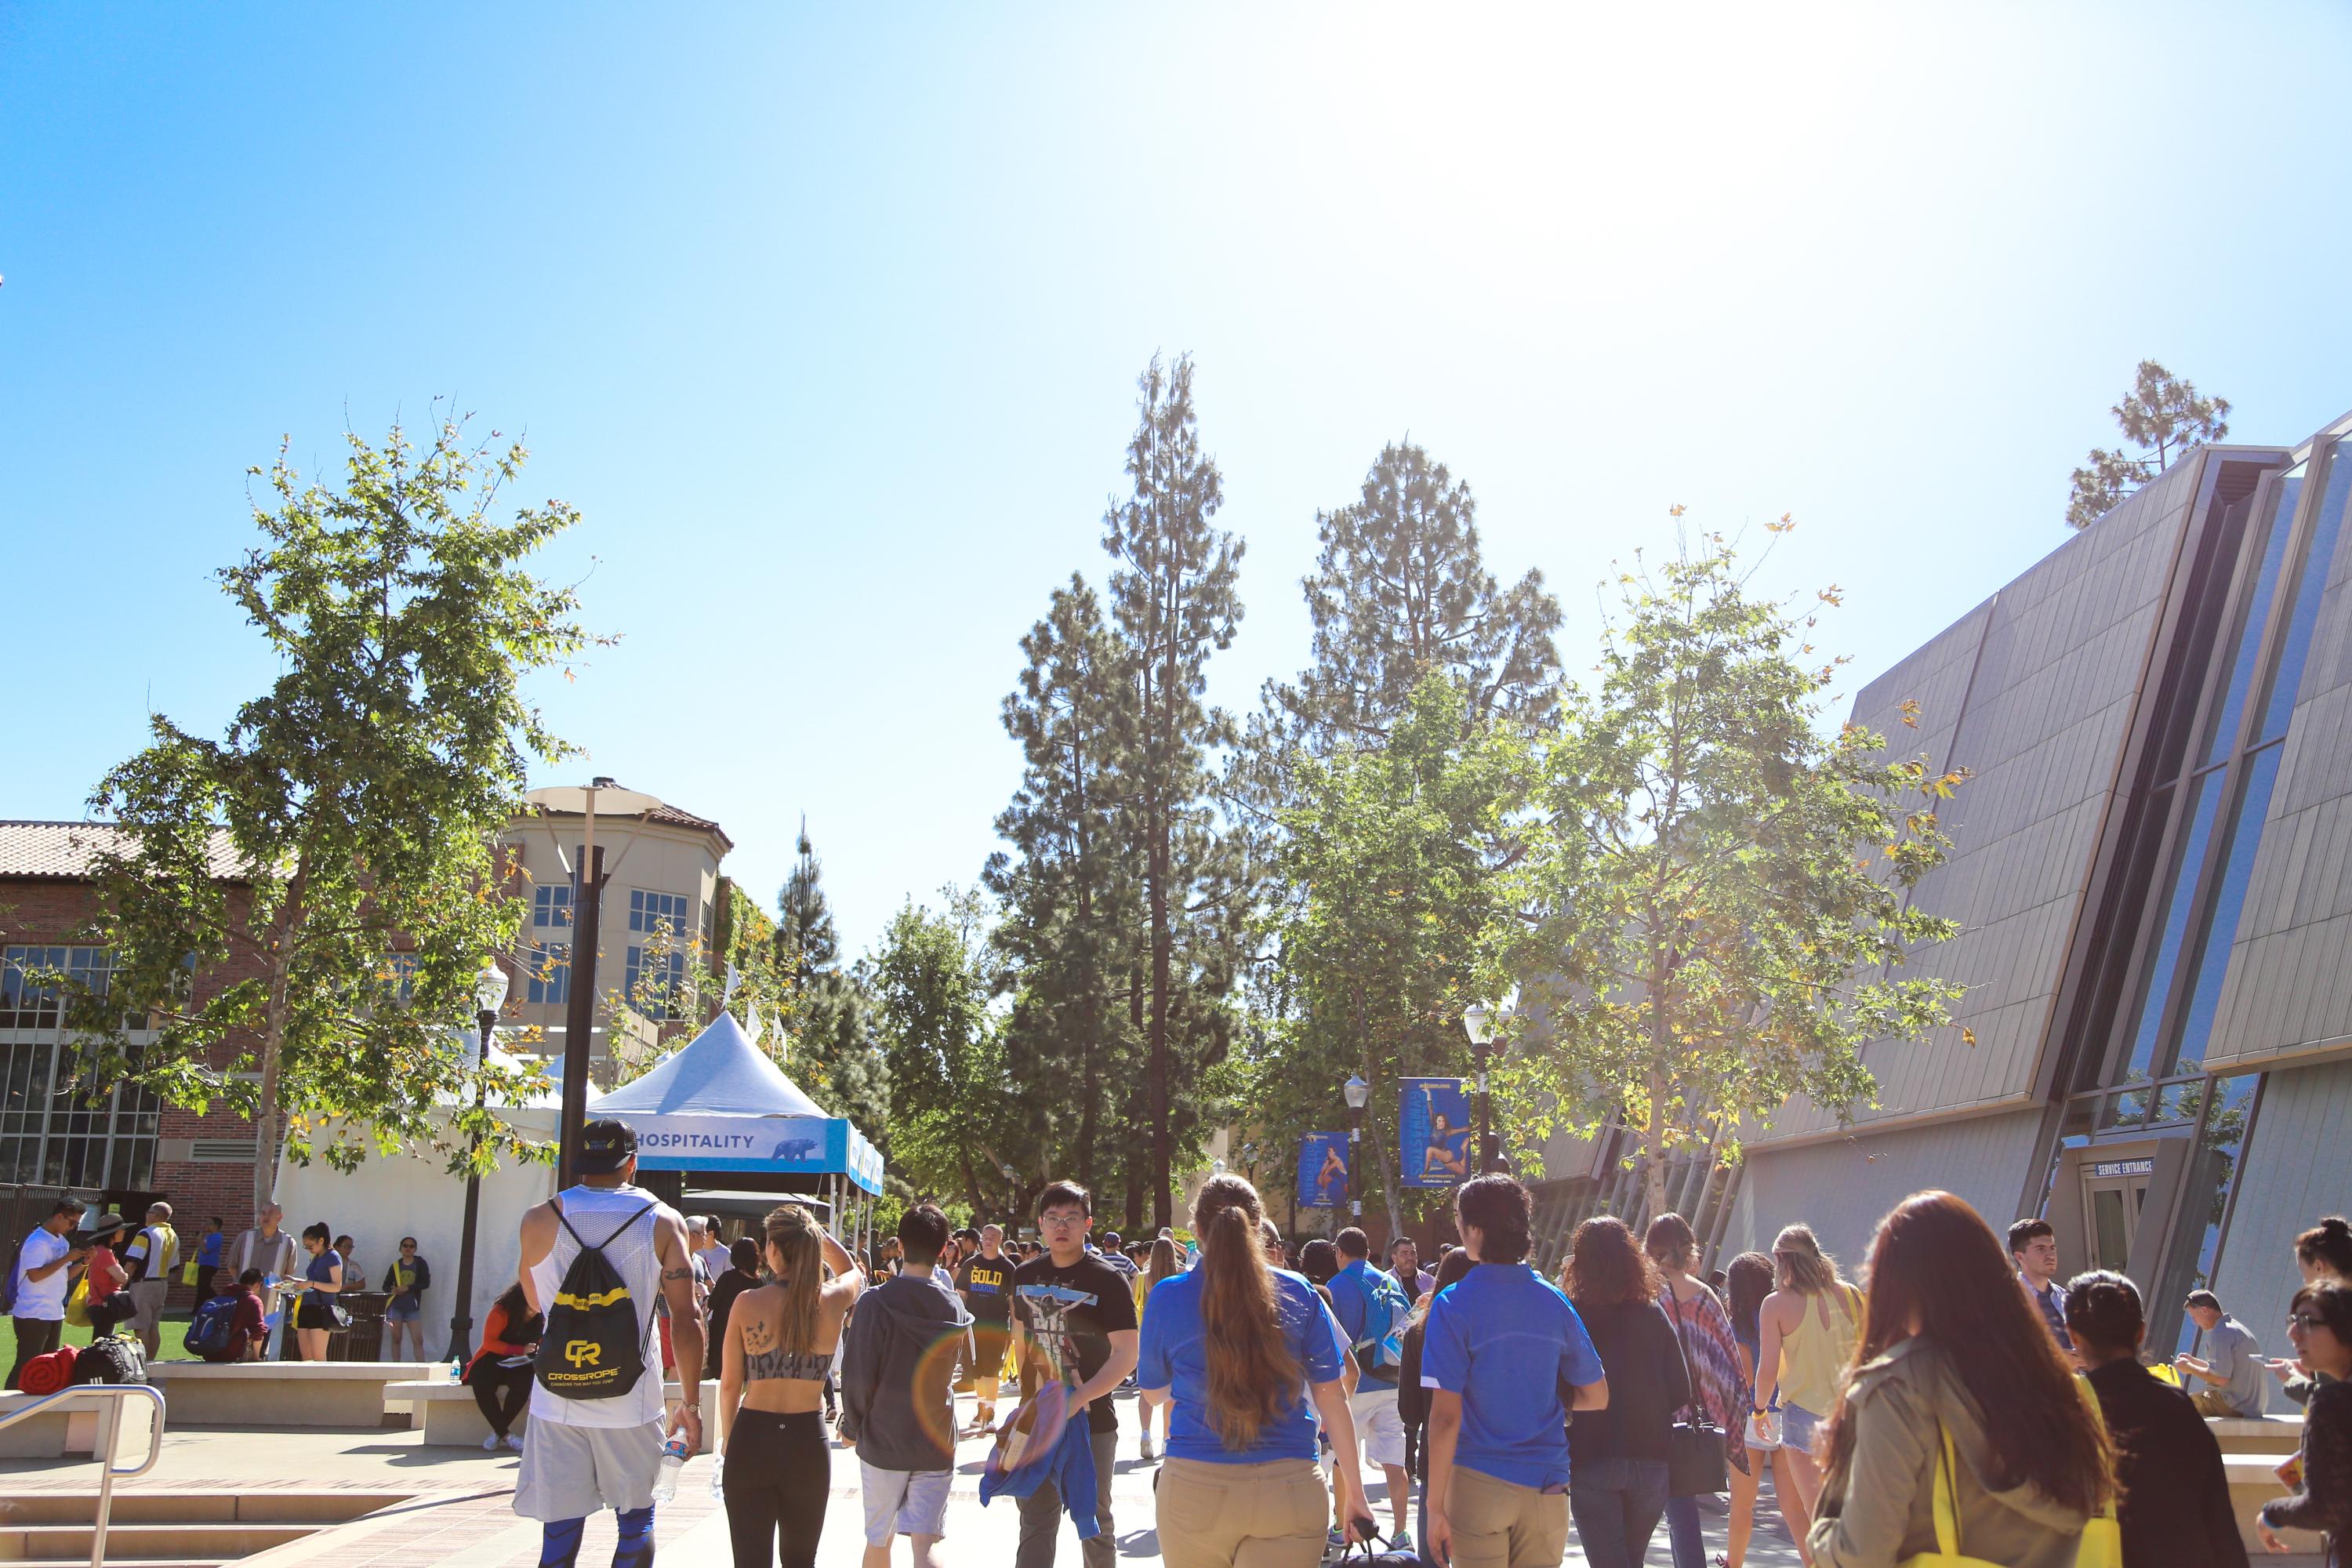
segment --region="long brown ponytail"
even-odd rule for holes
[[[1301,1367],[1285,1342],[1275,1281],[1260,1244],[1261,1203],[1255,1191],[1246,1180],[1230,1173],[1213,1176],[1202,1188],[1193,1206],[1193,1228],[1202,1247],[1200,1307],[1203,1324],[1210,1420],[1229,1452],[1254,1447],[1262,1429],[1300,1399]]]
[[[770,1212],[763,1223],[767,1242],[773,1254],[770,1261],[785,1296],[779,1321],[779,1343],[786,1351],[814,1352],[818,1331],[823,1269],[819,1224],[803,1206],[787,1203]]]

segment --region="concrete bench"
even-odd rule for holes
[[[2244,1454],[2274,1454],[2284,1457],[2296,1451],[2302,1439],[2304,1417],[2299,1412],[2286,1415],[2254,1417],[2205,1417],[2207,1426],[2226,1452]]]
[[[0,1428],[0,1458],[52,1458],[93,1455],[104,1406],[89,1399],[77,1399]],[[134,1395],[121,1402],[124,1426],[117,1442],[117,1456],[143,1455],[154,1410],[151,1402]],[[16,1393],[0,1393],[0,1415],[39,1404],[45,1396]]]
[[[349,1427],[381,1426],[385,1413],[385,1387],[415,1379],[424,1368],[419,1363],[279,1362],[272,1361],[217,1363],[196,1361],[165,1361],[150,1363],[149,1380],[166,1394],[172,1424]]]
[[[423,1443],[428,1447],[479,1447],[490,1433],[468,1385],[443,1380],[387,1384],[382,1394],[386,1407],[401,1403],[422,1415]],[[704,1383],[704,1448],[706,1452],[714,1436],[709,1413],[715,1401],[715,1384]],[[681,1384],[670,1382],[664,1384],[664,1407],[674,1412],[682,1398]],[[525,1436],[529,1424],[528,1410],[515,1422],[515,1436]]]
[[[2256,1517],[2263,1505],[2288,1494],[2275,1472],[2286,1453],[2231,1451],[2225,1444],[2223,1462],[2229,1483],[2231,1502],[2243,1542],[2253,1562],[2273,1561],[2263,1548],[2255,1530]],[[2277,1532],[2294,1552],[2319,1553],[2323,1549],[2323,1538],[2315,1532],[2283,1531]]]

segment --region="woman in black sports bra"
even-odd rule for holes
[[[866,1280],[848,1254],[802,1205],[787,1204],[771,1212],[764,1222],[766,1262],[773,1282],[738,1295],[728,1316],[717,1416],[719,1449],[725,1460],[724,1498],[737,1568],[814,1568],[830,1489],[830,1453],[820,1411],[825,1378],[840,1342],[844,1321]]]

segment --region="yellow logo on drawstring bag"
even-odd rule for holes
[[[572,1341],[567,1344],[564,1354],[574,1369],[597,1365],[601,1360],[601,1345],[593,1341]]]

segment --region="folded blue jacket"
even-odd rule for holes
[[[1053,1484],[1082,1542],[1101,1533],[1097,1510],[1097,1477],[1088,1421],[1069,1415],[1067,1385],[1054,1379],[1016,1412],[985,1463],[979,1489],[983,1507],[1000,1494],[1024,1499],[1048,1481]]]

